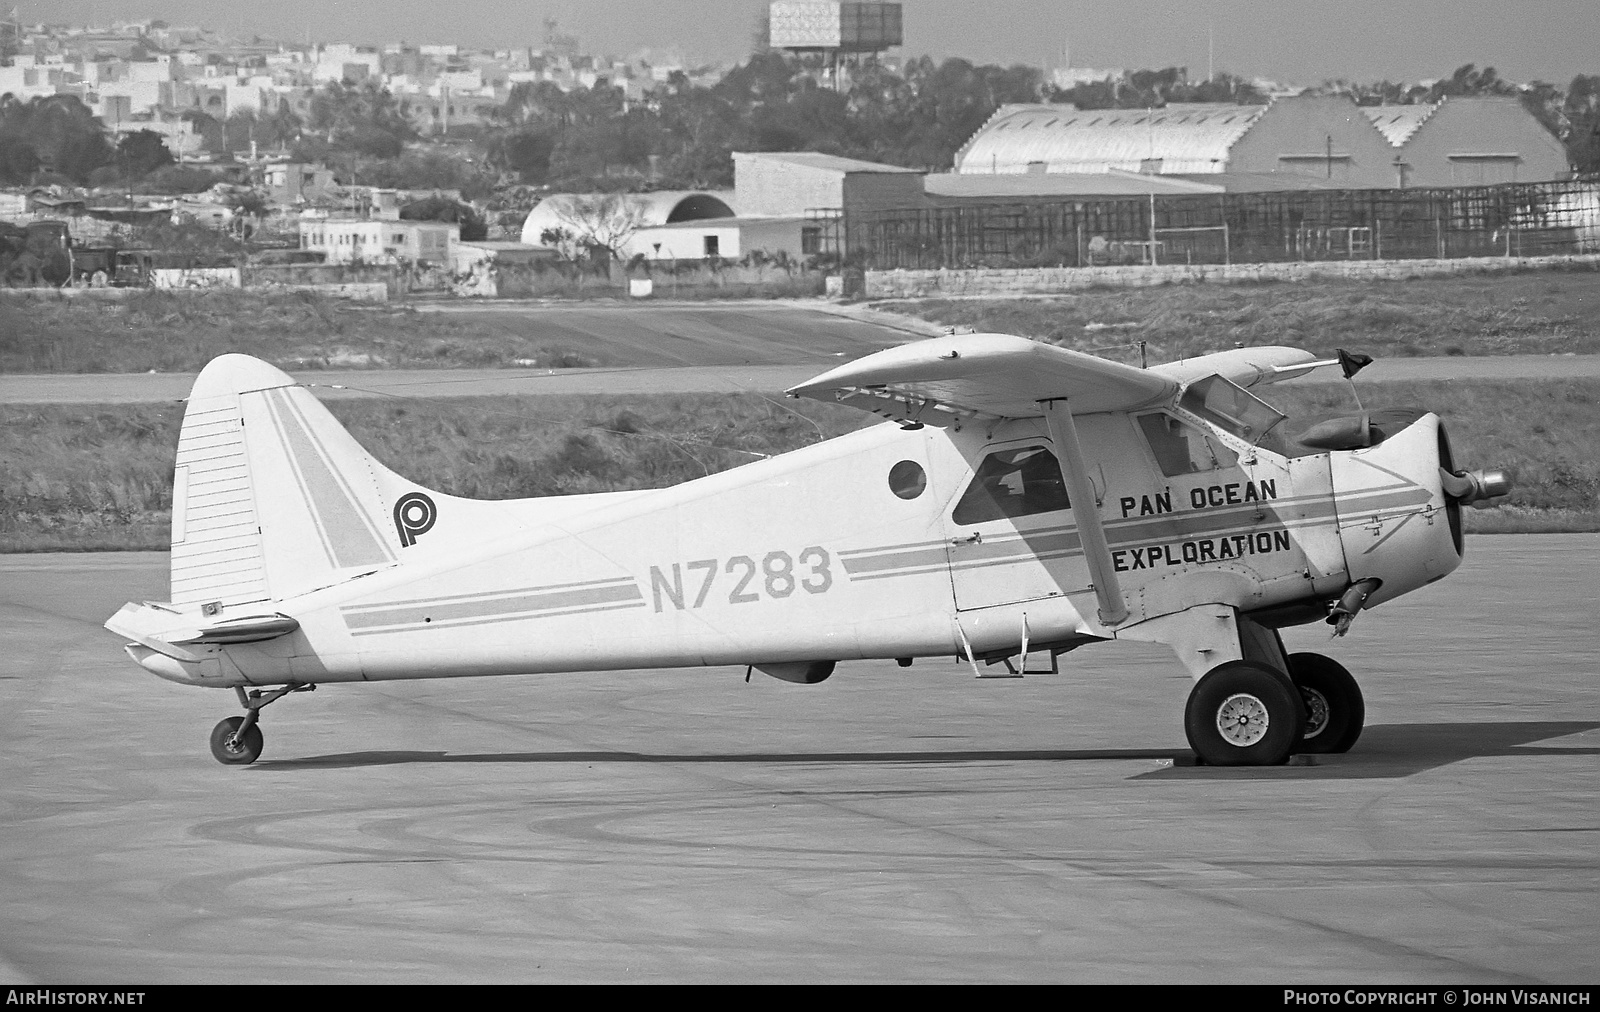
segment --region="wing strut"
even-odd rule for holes
[[[1100,622],[1107,626],[1116,626],[1129,616],[1113,567],[1092,484],[1089,478],[1070,409],[1065,399],[1039,400],[1050,436],[1055,446],[1090,575],[1098,600]]]

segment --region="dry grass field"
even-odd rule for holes
[[[195,372],[218,354],[245,351],[283,368],[582,367],[613,364],[601,354],[551,346],[525,333],[477,319],[420,313],[402,303],[364,304],[310,294],[227,290],[199,293],[146,290],[115,301],[0,299],[0,373],[45,373]]]
[[[1600,270],[1574,270],[1385,282],[1320,282],[1182,286],[1094,291],[1067,297],[1036,299],[928,300],[879,304],[944,325],[1024,335],[1137,362],[1128,345],[1144,340],[1152,363],[1245,344],[1288,344],[1322,353],[1343,346],[1378,356],[1600,353]],[[556,342],[542,336],[538,313],[423,313],[402,303],[369,305],[309,295],[234,291],[191,293],[141,291],[115,302],[17,300],[0,297],[0,373],[195,372],[218,353],[245,351],[286,369],[634,366],[659,364],[644,347],[597,333],[569,333]]]
[[[467,497],[500,498],[667,486],[853,430],[876,420],[852,409],[803,401],[776,401],[755,395],[660,395],[648,397],[568,397],[334,401],[329,407],[381,461],[424,486]],[[166,548],[170,508],[170,482],[182,405],[0,407],[0,551]],[[1514,466],[1521,475],[1509,506],[1467,513],[1473,531],[1600,530],[1600,380],[1550,382],[1451,381],[1383,384],[1368,395],[1368,409],[1411,405],[1428,406],[1445,416],[1461,462],[1469,466]],[[1351,410],[1348,388],[1337,385],[1284,387],[1269,397],[1291,415],[1289,432],[1310,416]]]
[[[1076,295],[1046,298],[909,300],[874,304],[947,326],[1026,336],[1137,363],[1137,342],[1144,341],[1152,364],[1242,345],[1288,345],[1327,355],[1339,346],[1382,357],[1525,354],[1600,354],[1600,270],[1572,270],[1374,282],[1334,281],[1175,286],[1091,291]]]

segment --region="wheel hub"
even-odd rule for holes
[[[1314,689],[1301,687],[1301,693],[1305,703],[1307,712],[1306,729],[1302,737],[1305,741],[1314,738],[1326,729],[1330,713],[1329,703],[1325,695]]]
[[[1269,719],[1267,707],[1258,697],[1244,692],[1227,697],[1217,710],[1216,723],[1219,734],[1230,744],[1241,747],[1248,747],[1261,741],[1267,734]]]

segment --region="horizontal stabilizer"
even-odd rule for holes
[[[231,644],[266,641],[290,634],[299,629],[299,622],[292,617],[278,613],[248,615],[210,623],[191,612],[183,612],[155,603],[134,604],[130,602],[104,623],[106,629],[160,653],[182,660],[194,660],[198,657],[184,647],[208,644]]]
[[[297,631],[300,623],[294,618],[278,613],[265,615],[244,616],[202,627],[191,634],[171,641],[178,644],[205,643],[223,644],[256,642],[273,639]]]

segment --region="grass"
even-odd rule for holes
[[[429,488],[464,497],[499,499],[668,486],[847,432],[874,419],[848,408],[811,402],[780,403],[756,395],[661,395],[637,398],[596,396],[399,401],[332,401],[328,407],[362,444],[389,467]],[[176,405],[0,406],[0,552],[167,548],[170,521],[172,471],[183,408]]]
[[[244,351],[286,369],[331,368],[584,367],[611,364],[596,354],[543,344],[488,321],[420,313],[402,304],[360,304],[310,293],[277,293],[240,290],[188,293],[147,290],[116,301],[0,299],[0,373],[74,373],[195,372],[218,354]]]
[[[1288,344],[1324,354],[1339,346],[1383,356],[1600,353],[1600,270],[1571,270],[1380,282],[1332,281],[1105,290],[1041,299],[919,300],[877,304],[948,326],[1026,335],[1135,362],[1138,352],[1128,346],[1144,340],[1152,363],[1245,344]],[[557,347],[532,335],[538,320],[497,314],[420,313],[404,304],[359,304],[307,293],[231,290],[197,294],[140,291],[118,301],[0,299],[0,373],[194,372],[218,354],[241,350],[288,369],[635,365],[625,348]]]
[[[874,420],[848,408],[805,401],[779,403],[756,395],[658,395],[331,402],[332,412],[386,465],[425,486],[465,497],[504,498],[667,486],[850,431]],[[0,551],[166,549],[171,505],[170,480],[182,410],[181,405],[73,406],[0,406]],[[1555,381],[1439,381],[1383,384],[1368,395],[1369,410],[1415,404],[1437,409],[1447,421],[1461,466],[1514,466],[1521,476],[1508,506],[1466,513],[1472,531],[1600,530],[1600,380]],[[1294,418],[1351,410],[1346,387],[1297,385],[1272,392],[1271,399]]]
[[[1573,270],[1385,281],[1330,281],[1108,289],[1050,298],[932,299],[873,304],[944,325],[1033,337],[1078,350],[1106,350],[1124,361],[1137,361],[1136,343],[1146,341],[1150,362],[1160,362],[1243,345],[1288,345],[1327,355],[1339,346],[1379,356],[1417,356],[1600,353],[1600,270]]]

